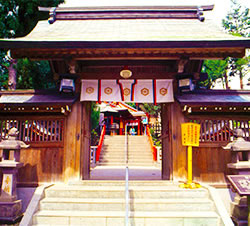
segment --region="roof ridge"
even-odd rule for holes
[[[200,21],[204,21],[203,11],[208,11],[213,10],[214,5],[209,5],[205,6],[129,6],[113,6],[91,7],[63,7],[51,8],[50,13],[49,23],[51,24],[58,20],[76,20],[99,19],[150,19],[155,18],[184,19],[199,19]]]

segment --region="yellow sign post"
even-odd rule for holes
[[[199,188],[201,187],[198,183],[194,183],[192,180],[192,147],[198,147],[199,145],[200,129],[200,125],[196,123],[182,123],[181,125],[182,141],[182,145],[188,147],[188,177],[187,182],[180,185],[180,187],[185,188],[191,188],[191,189],[195,188]]]

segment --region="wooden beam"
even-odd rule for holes
[[[93,60],[100,59],[98,60],[113,59],[178,59],[182,58],[197,59],[213,59],[224,58],[230,56],[239,58],[245,56],[245,48],[243,47],[234,48],[234,47],[223,48],[218,48],[128,48],[120,49],[122,48],[108,49],[91,49],[87,48],[77,49],[76,48],[70,49],[58,49],[54,48],[50,49],[13,49],[12,54],[16,59],[28,57],[32,59],[41,60],[52,60],[69,58],[70,57],[75,59],[73,60]]]

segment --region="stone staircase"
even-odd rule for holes
[[[125,165],[125,153],[124,149],[125,143],[125,136],[118,135],[114,136],[111,136],[105,135],[104,141],[102,149],[100,156],[99,164],[97,165],[106,166],[120,166]],[[154,163],[150,145],[147,136],[128,136],[128,165],[131,166],[154,166]]]
[[[124,182],[120,181],[82,181],[77,184],[71,185],[55,185],[45,190],[45,198],[40,201],[40,207],[37,213],[33,217],[33,225],[60,225],[109,226],[124,225],[125,211],[125,199]],[[192,225],[199,226],[216,226],[223,225],[220,216],[216,213],[213,201],[210,198],[208,190],[206,188],[185,190],[181,189],[177,185],[170,182],[162,181],[129,181],[130,205],[130,225],[137,226],[172,226],[188,226]]]

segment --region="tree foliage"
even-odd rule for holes
[[[26,59],[21,59],[18,61],[17,68],[17,88],[20,89],[27,89],[31,88],[38,89],[46,89],[50,88],[54,86],[53,76],[48,61],[30,61],[29,59],[25,58]]]
[[[249,56],[242,58],[235,58],[229,57],[224,60],[205,60],[203,66],[203,72],[208,73],[208,80],[203,83],[206,87],[211,88],[213,84],[216,79],[221,78],[224,83],[224,87],[227,88],[228,76],[232,76],[239,75],[240,79],[240,85],[243,89],[242,79],[249,69],[250,60]],[[226,31],[231,34],[237,36],[250,37],[250,25],[249,8],[244,7],[238,4],[236,0],[231,0],[232,6],[231,11],[227,14],[226,18],[222,20],[222,24]]]
[[[249,8],[241,6],[236,0],[231,0],[232,6],[232,7],[231,11],[227,14],[226,18],[222,20],[223,26],[229,33],[237,36],[250,37],[250,17]]]
[[[225,77],[226,75],[228,64],[227,65],[227,60],[205,60],[202,68],[202,72],[206,72],[208,75],[208,79],[201,84],[203,86],[211,88],[213,84],[216,79]]]
[[[8,38],[15,37],[25,36],[34,28],[38,21],[44,19],[48,18],[48,13],[39,11],[38,8],[39,6],[48,7],[54,7],[59,4],[64,2],[64,0],[7,0],[9,1],[4,0],[0,0],[0,37]]]
[[[159,114],[161,110],[161,105],[159,104],[155,105],[151,103],[142,103],[144,104],[140,104],[139,107],[145,112],[152,116],[153,116],[157,117]]]
[[[100,109],[97,105],[96,102],[91,102],[91,145],[97,145],[99,140],[100,131],[99,124],[100,113]]]
[[[24,36],[28,34],[34,28],[38,21],[44,19],[48,18],[48,12],[41,12],[38,10],[38,6],[48,7],[52,7],[56,6],[60,3],[65,1],[63,0],[0,0],[0,38],[11,38]],[[27,59],[18,60],[17,66],[18,70],[17,78],[17,88],[47,88],[54,85],[52,82],[52,74],[50,70],[48,62],[32,62]],[[0,88],[7,88],[9,60],[7,56],[7,51],[1,50],[0,53]]]

